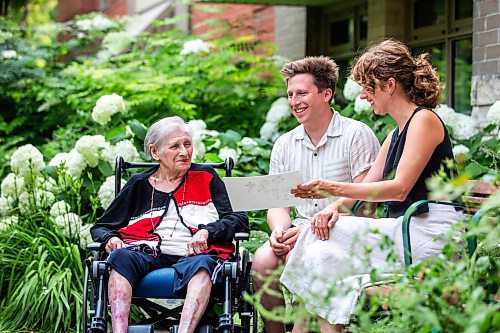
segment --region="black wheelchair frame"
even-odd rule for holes
[[[210,300],[205,314],[197,328],[197,332],[246,333],[257,333],[257,313],[253,305],[245,300],[244,293],[252,294],[251,263],[248,251],[244,249],[240,255],[239,242],[249,238],[249,233],[237,233],[234,238],[236,245],[236,252],[222,264],[222,284],[217,286],[223,288],[222,297]],[[94,253],[85,260],[85,270],[82,315],[82,332],[87,333],[106,333],[110,319],[107,290],[107,286],[110,269],[105,259],[107,255],[104,243],[92,243],[87,246],[87,250]],[[153,324],[159,324],[172,332],[176,332],[176,325],[179,320],[182,308],[182,304],[171,309],[147,298],[142,298],[133,296],[132,303],[140,307],[149,317],[137,325],[129,327],[129,332],[133,332],[135,326],[137,332],[154,332]],[[158,163],[126,162],[121,157],[117,157],[115,172],[115,196],[120,192],[122,172],[135,168],[148,168],[158,165]],[[235,163],[229,158],[221,163],[203,163],[212,167],[225,170],[225,175],[230,176]],[[222,312],[218,316],[207,317],[210,307],[218,303],[222,303]],[[236,324],[233,318],[238,313],[240,323]]]

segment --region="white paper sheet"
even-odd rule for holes
[[[297,206],[305,204],[305,199],[296,198],[290,193],[291,189],[296,187],[296,185],[302,183],[300,175],[297,170],[292,172],[274,175],[247,177],[225,177],[224,181],[232,207],[234,211],[247,211],[267,209],[272,208]]]

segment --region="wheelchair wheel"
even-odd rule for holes
[[[242,253],[241,263],[242,281],[241,295],[242,309],[240,312],[242,327],[244,332],[249,333],[257,333],[257,312],[254,306],[249,302],[244,299],[244,293],[251,295],[253,294],[253,285],[250,274],[251,270],[251,263],[249,254],[248,250],[244,249]]]
[[[107,326],[108,317],[107,308],[107,291],[103,297],[102,301],[98,303],[99,297],[99,282],[97,278],[92,275],[92,268],[95,260],[90,256],[85,262],[84,282],[82,312],[82,333],[107,332]],[[102,324],[99,326],[94,325],[94,319],[98,313],[101,313],[99,322]],[[97,308],[100,303],[103,308],[99,312]]]

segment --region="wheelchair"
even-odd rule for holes
[[[220,332],[225,333],[257,333],[257,318],[256,311],[252,305],[244,299],[244,295],[252,293],[251,263],[248,251],[244,249],[240,252],[240,242],[249,238],[249,233],[237,233],[234,238],[236,250],[234,254],[223,262],[219,278],[221,282],[216,284],[213,289],[213,294],[204,315],[195,332],[200,333]],[[145,333],[154,332],[155,323],[173,333],[177,332],[177,326],[183,305],[178,302],[172,307],[166,305],[165,300],[176,299],[173,289],[173,281],[175,277],[175,272],[173,268],[162,268],[149,273],[141,280],[133,291],[132,303],[138,306],[148,317],[139,323],[129,326],[128,333],[137,332]],[[105,243],[92,243],[87,246],[87,250],[94,253],[85,260],[85,268],[82,316],[82,332],[87,333],[107,333],[110,319],[107,289],[110,268],[106,261]],[[120,192],[122,172],[135,168],[150,168],[158,163],[147,163],[127,162],[121,157],[117,157],[115,172],[115,196]],[[229,158],[221,163],[209,163],[205,164],[225,171],[225,176],[230,176],[235,163]],[[219,313],[214,313],[217,306],[219,306]]]

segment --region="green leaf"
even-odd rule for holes
[[[139,121],[134,119],[134,120],[129,121],[128,124],[134,134],[142,141],[144,140],[147,132],[147,128],[140,122]]]
[[[113,175],[113,170],[108,162],[103,160],[100,160],[98,166],[99,171],[105,176],[103,177],[108,177],[112,175]]]

